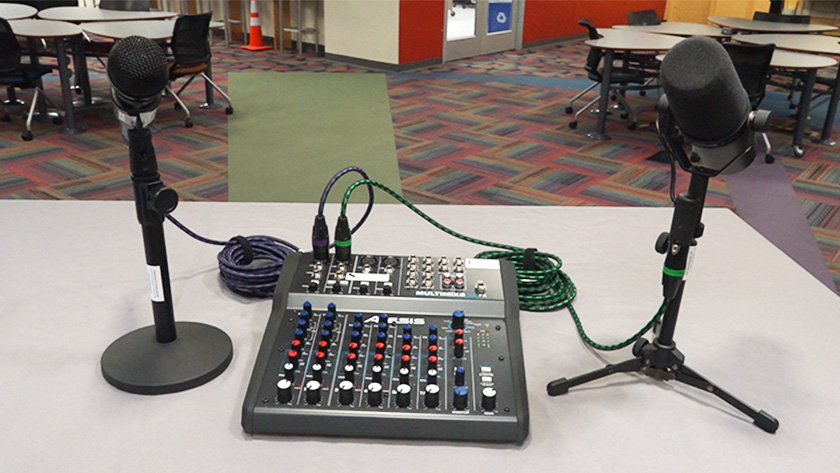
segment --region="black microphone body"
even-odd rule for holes
[[[755,158],[754,114],[748,97],[726,50],[716,41],[703,37],[692,37],[679,43],[666,54],[660,69],[660,79],[667,98],[666,107],[660,113],[671,113],[684,136],[692,146],[691,167],[715,174],[720,173],[726,174],[740,171],[747,167]]]

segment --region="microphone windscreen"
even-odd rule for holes
[[[715,142],[731,136],[744,125],[751,109],[748,97],[727,52],[717,41],[704,37],[692,37],[677,44],[666,54],[660,68],[660,80],[668,100],[669,106],[681,130],[688,138],[704,142]]]
[[[148,38],[137,36],[129,36],[117,42],[112,49],[108,57],[107,68],[108,77],[113,87],[127,100],[142,101],[158,95],[162,92],[168,82],[169,74],[165,53],[158,44]]]

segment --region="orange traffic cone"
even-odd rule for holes
[[[264,45],[258,10],[256,0],[250,0],[250,45],[242,45],[242,49],[253,51],[259,51],[272,49],[273,47]]]

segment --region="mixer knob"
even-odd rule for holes
[[[283,366],[284,378],[289,380],[294,381],[294,375],[297,365],[296,363],[286,362]]]
[[[460,310],[455,310],[452,315],[452,329],[465,329],[465,315],[464,311]]]
[[[373,382],[369,384],[367,389],[368,393],[368,405],[375,407],[380,405],[382,401],[382,385],[378,382]]]
[[[354,381],[354,377],[355,367],[349,364],[344,366],[344,376],[345,380],[352,382]]]
[[[429,370],[436,369],[438,360],[438,357],[435,355],[429,355],[428,360],[428,368]]]
[[[430,325],[428,329],[430,337],[432,335],[433,335],[437,336],[438,332],[438,329],[436,325]]]
[[[330,302],[327,306],[327,311],[330,312],[335,313],[337,308],[336,304],[334,302]]]
[[[455,369],[455,385],[458,386],[463,386],[465,383],[465,368],[460,366]]]
[[[294,333],[294,339],[298,341],[302,341],[305,337],[306,333],[305,329],[297,328]]]
[[[404,367],[399,370],[399,376],[400,384],[408,384],[409,382],[410,368],[406,367]]]
[[[423,287],[427,289],[430,289],[434,287],[434,282],[431,276],[431,274],[429,277],[424,279],[423,283]]]
[[[439,403],[439,393],[440,389],[438,385],[434,384],[427,384],[425,388],[424,404],[428,408],[433,409],[438,407]]]
[[[312,311],[312,305],[310,301],[305,301],[302,306],[303,310],[310,312]]]
[[[378,331],[381,333],[386,333],[388,329],[388,325],[387,322],[380,322],[378,325]]]
[[[297,314],[299,315],[299,319],[303,320],[308,321],[311,316],[311,313],[307,310],[302,310]]]
[[[353,330],[351,333],[351,338],[352,342],[359,342],[361,338],[361,333],[357,330]]]
[[[438,344],[438,336],[435,334],[430,334],[428,338],[430,347],[439,345]]]
[[[339,383],[339,400],[340,404],[345,405],[349,405],[353,403],[354,399],[354,390],[355,390],[353,382],[348,380],[344,380]]]
[[[458,386],[454,388],[454,394],[453,405],[454,409],[459,410],[466,410],[468,403],[468,395],[469,391],[466,386]]]
[[[383,294],[387,296],[392,294],[393,290],[392,284],[389,280],[389,282],[384,283],[382,290]]]
[[[371,269],[371,265],[367,263],[365,263],[364,265],[363,263],[362,272],[365,273],[370,273],[372,268]]]
[[[428,369],[427,374],[427,383],[430,384],[437,384],[437,379],[438,373],[437,369]]]
[[[400,366],[403,368],[408,368],[410,365],[411,360],[411,356],[407,354],[405,354],[400,357]]]
[[[454,348],[454,356],[459,359],[464,357],[464,339],[462,338],[457,338],[455,339]]]
[[[494,411],[496,407],[496,395],[497,393],[495,389],[491,387],[487,387],[482,390],[482,397],[481,404],[482,408],[486,411]]]
[[[365,282],[361,282],[359,285],[359,294],[364,295],[368,294],[369,290],[369,283]]]
[[[445,275],[442,279],[441,286],[442,289],[450,289],[452,285],[452,280],[450,276]]]
[[[476,281],[475,290],[476,294],[481,295],[486,294],[487,290],[485,283],[481,280],[477,280],[479,281]]]
[[[300,356],[300,352],[296,350],[289,350],[288,355],[288,361],[295,364],[296,365]]]
[[[292,400],[292,390],[293,382],[288,379],[280,379],[277,383],[276,387],[277,389],[277,401],[282,404],[287,403]]]
[[[465,280],[461,277],[459,277],[454,279],[454,287],[459,290],[461,290],[465,288]]]
[[[309,292],[313,293],[318,291],[319,285],[319,280],[315,279],[312,279],[309,283],[307,287],[308,292]]]
[[[410,404],[411,386],[408,384],[399,384],[396,389],[397,396],[396,397],[396,402],[398,407],[405,408],[409,406]]]
[[[332,287],[332,292],[336,294],[341,293],[342,291],[342,287],[340,281],[335,281]]]
[[[405,324],[403,327],[403,331],[404,337],[405,339],[405,335],[409,335],[409,340],[412,333],[412,326],[409,324]]]
[[[412,337],[410,329],[409,330],[409,331],[403,334],[402,338],[404,346],[405,344],[410,345],[412,342]]]
[[[305,397],[307,404],[318,404],[321,399],[321,383],[316,380],[309,380],[305,385]]]
[[[321,382],[322,380],[324,366],[320,363],[314,363],[312,366],[312,379]]]
[[[297,323],[297,329],[302,330],[304,335],[308,325],[308,321],[305,319],[299,319]]]
[[[385,349],[386,347],[385,340],[387,339],[387,335],[383,333],[379,333],[377,337],[378,341],[375,346],[376,352],[378,354],[384,354]]]
[[[376,383],[380,383],[382,382],[382,378],[383,368],[381,365],[375,365],[371,368],[372,374],[372,380]]]

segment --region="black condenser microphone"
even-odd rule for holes
[[[165,54],[159,45],[150,39],[138,36],[129,36],[117,42],[108,56],[107,75],[112,86],[111,93],[118,119],[128,127],[136,127],[138,118],[144,127],[150,124],[160,103],[161,93],[167,85],[169,77],[168,67]]]
[[[660,79],[667,98],[663,99],[660,114],[671,112],[677,124],[692,147],[690,167],[714,174],[721,173],[725,174],[737,172],[747,167],[756,156],[754,130],[763,131],[769,116],[767,112],[755,113],[728,54],[718,42],[706,37],[692,37],[677,44],[665,55],[660,70]]]

